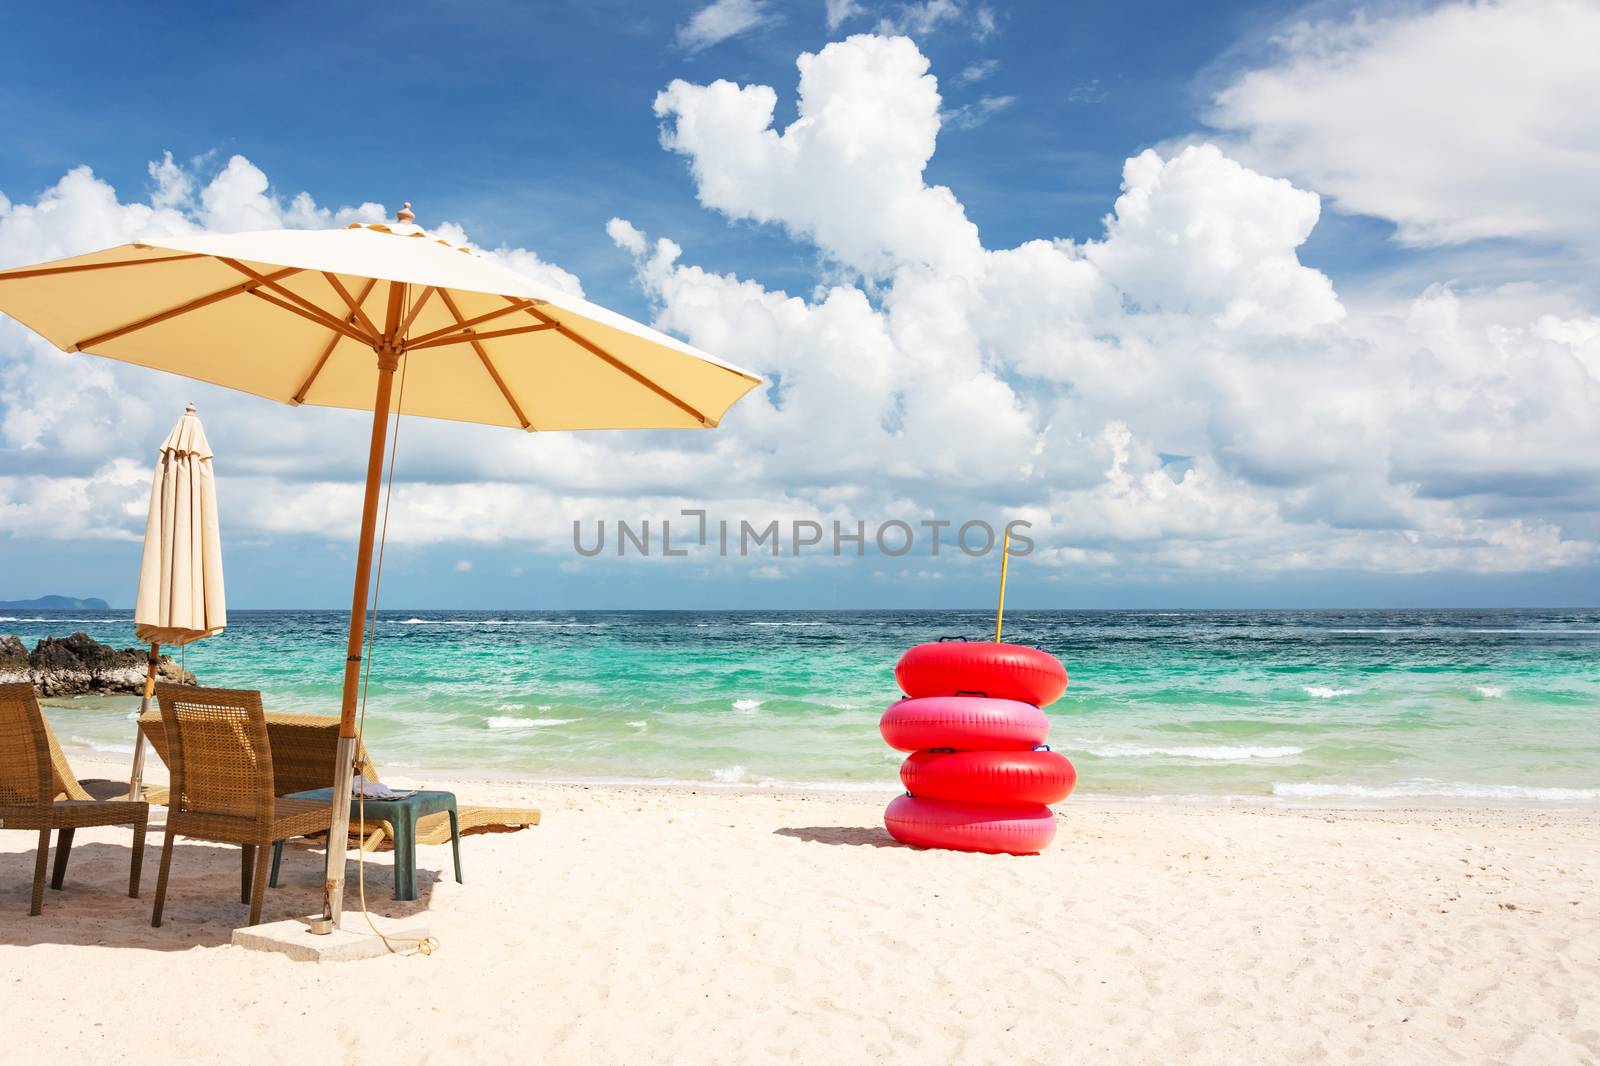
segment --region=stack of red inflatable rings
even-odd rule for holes
[[[893,800],[885,811],[885,826],[895,839],[915,846],[996,853],[1034,854],[1048,845],[1056,832],[1055,818],[1047,805],[1065,799],[1077,781],[1074,768],[1065,757],[1042,747],[1050,727],[1042,708],[1062,696],[1069,679],[1060,661],[1040,649],[998,643],[938,642],[909,648],[896,665],[895,676],[906,697],[887,709],[879,724],[884,740],[896,750],[911,752],[899,771],[907,793]]]

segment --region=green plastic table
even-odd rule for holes
[[[458,819],[455,795],[442,791],[418,791],[404,798],[393,800],[365,799],[365,814],[367,823],[386,821],[394,828],[394,900],[409,901],[416,900],[416,822],[420,817],[445,811],[449,817],[456,882],[462,883]],[[332,787],[288,794],[285,799],[305,799],[328,803],[332,800]],[[284,841],[275,843],[269,884],[276,888]],[[359,801],[352,798],[351,813],[352,824],[359,816]]]

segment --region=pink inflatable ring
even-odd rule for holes
[[[907,791],[920,798],[986,803],[1058,803],[1069,795],[1076,782],[1075,769],[1066,757],[1053,751],[988,751],[920,751],[908,757],[901,766],[900,777]]]
[[[1044,804],[980,804],[930,799],[902,795],[887,806],[884,817],[887,830],[894,839],[912,846],[991,853],[1036,854],[1050,843],[1056,831],[1055,817]]]
[[[943,696],[902,700],[890,706],[880,719],[880,731],[888,746],[901,751],[911,752],[931,748],[978,750],[1029,751],[1046,740],[1049,729],[1048,718],[1037,707],[1017,701],[976,697]]]
[[[920,644],[905,651],[895,668],[895,676],[903,692],[910,697],[981,695],[997,699],[1014,700],[1042,707],[1058,700],[1067,688],[1068,674],[1059,660],[1040,649],[1016,645],[981,642],[951,641]]]

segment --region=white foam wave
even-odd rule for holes
[[[427,619],[414,617],[402,620],[394,620],[392,624],[409,625],[482,626],[527,626],[565,628],[604,628],[606,623],[584,623],[573,621],[560,621],[537,619]]]
[[[628,721],[626,724],[630,727],[642,731],[647,729],[649,724],[647,720],[637,720],[633,721]]]
[[[548,718],[535,718],[531,719],[507,716],[490,716],[485,723],[487,728],[493,730],[524,729],[556,726],[568,724],[578,721],[578,719]]]
[[[1303,686],[1303,691],[1310,696],[1321,699],[1330,699],[1352,694],[1352,689],[1327,686],[1310,685],[1312,686]]]
[[[1255,746],[1233,745],[1153,747],[1131,744],[1103,744],[1085,743],[1070,746],[1097,757],[1111,758],[1169,757],[1188,758],[1215,761],[1243,761],[1253,759],[1269,759],[1286,758],[1303,754],[1304,748],[1289,746]]]
[[[749,713],[754,711],[762,705],[764,701],[745,698],[734,701],[732,705],[733,709],[743,712]]]
[[[759,627],[798,627],[821,626],[828,623],[818,621],[750,621],[747,625]]]
[[[1345,784],[1279,783],[1273,786],[1273,795],[1281,797],[1308,798],[1371,798],[1375,799],[1432,798],[1567,801],[1600,799],[1600,788],[1576,788],[1413,781],[1390,786],[1369,786]]]
[[[43,616],[28,618],[9,616],[0,616],[0,622],[58,623],[82,623],[111,624],[123,621],[122,619],[108,618],[51,617],[47,618]]]
[[[132,755],[135,747],[131,744],[97,741],[81,736],[73,735],[69,737],[69,742],[95,752],[113,754]]]
[[[744,768],[736,765],[731,767],[714,769],[711,776],[715,782],[723,784],[736,784],[742,782],[745,778],[746,772]]]
[[[1506,692],[1505,688],[1501,686],[1480,685],[1475,687],[1475,690],[1480,697],[1487,699],[1494,699],[1503,698]]]

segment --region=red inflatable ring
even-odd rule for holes
[[[1056,831],[1055,819],[1049,808],[1041,804],[979,804],[931,799],[903,795],[892,800],[884,814],[885,826],[894,839],[912,846],[993,853],[1036,854],[1049,844]]]
[[[1048,718],[1036,707],[1023,702],[977,697],[930,697],[902,700],[890,706],[880,719],[880,731],[887,744],[897,750],[911,752],[929,748],[1029,751],[1046,740],[1049,728]]]
[[[903,692],[910,697],[949,696],[968,694],[1024,702],[1043,708],[1061,697],[1068,684],[1067,672],[1059,660],[1040,649],[1016,645],[979,642],[953,641],[921,644],[906,650],[895,667],[895,676]]]
[[[900,777],[907,791],[920,798],[986,803],[1028,803],[1051,804],[1065,799],[1073,789],[1076,779],[1075,769],[1067,758],[1053,751],[980,751],[920,751],[908,757],[901,766]]]

